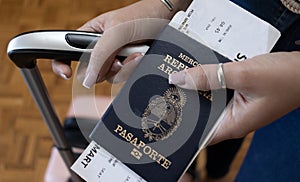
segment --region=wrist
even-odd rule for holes
[[[174,16],[176,12],[183,10],[187,10],[186,9],[192,1],[193,0],[169,0],[172,5],[173,5],[173,9],[172,11],[160,0],[142,0],[147,4],[145,5],[151,7],[150,10],[156,18],[170,19]]]

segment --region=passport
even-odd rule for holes
[[[221,55],[168,25],[155,40],[150,48],[134,72],[123,87],[89,137],[114,156],[129,168],[147,181],[177,181],[200,151],[206,144],[213,133],[218,119],[232,95],[228,90],[222,89],[209,92],[182,89],[168,83],[168,74],[201,64],[213,64],[229,62],[229,60]]]

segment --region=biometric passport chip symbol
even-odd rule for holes
[[[143,154],[135,148],[134,148],[131,153],[131,155],[137,159],[138,160],[140,160]]]

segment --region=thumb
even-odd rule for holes
[[[131,60],[126,64],[124,64],[124,65],[117,74],[107,80],[111,83],[116,84],[126,81],[133,72],[140,62],[143,57],[144,56],[138,56]],[[127,60],[129,58],[128,56]]]
[[[226,63],[222,65],[214,64],[208,64],[195,67],[184,70],[170,75],[169,78],[169,83],[174,84],[178,86],[186,89],[201,90],[206,91],[211,90],[222,89],[222,81],[224,81],[223,87],[224,85],[227,88],[234,89],[238,89],[242,87],[245,83],[242,81],[244,77],[243,78],[243,73],[244,69],[243,62],[229,62],[231,63]]]
[[[87,22],[83,25],[76,30],[82,31],[95,32],[103,32],[104,30],[104,25],[105,19],[104,21],[103,15],[101,15]]]

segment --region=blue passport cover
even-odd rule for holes
[[[170,73],[201,64],[214,64],[222,62],[228,62],[229,60],[189,37],[170,26],[167,26],[154,41],[151,47],[139,65],[123,87],[93,131],[90,137],[135,172],[147,181],[177,181],[185,171],[198,153],[200,148],[207,139],[211,130],[222,112],[231,96],[227,90],[223,89],[210,92],[204,92],[180,89],[168,83],[168,76]]]

